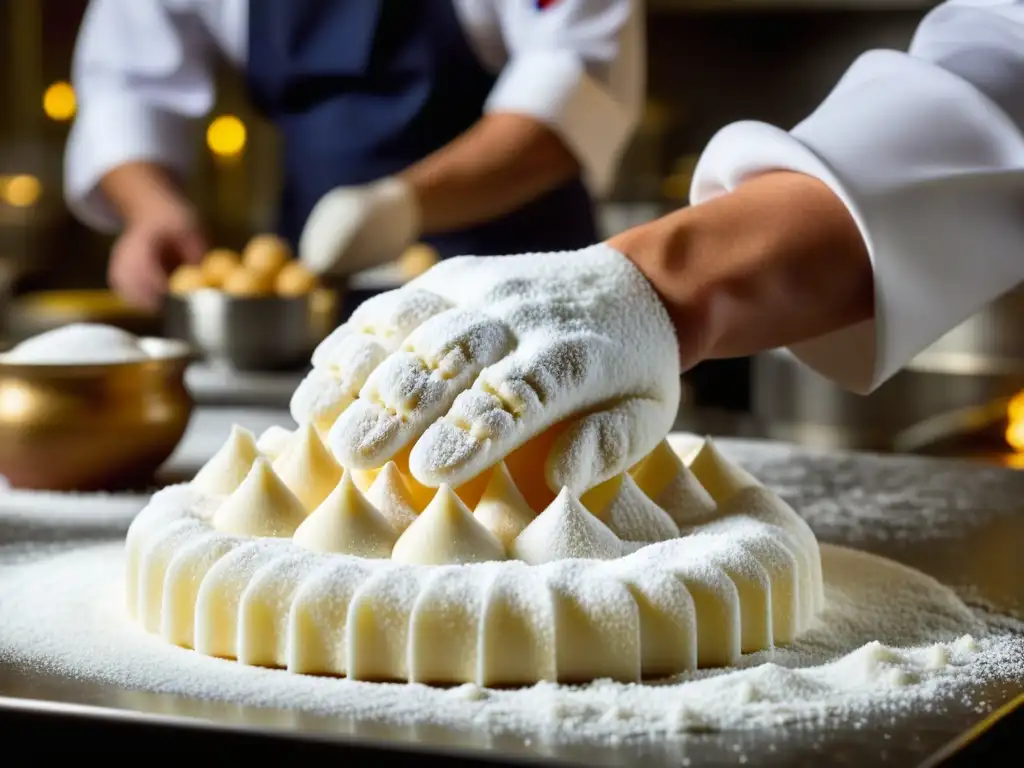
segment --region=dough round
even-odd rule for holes
[[[160,490],[131,524],[126,538],[128,610],[145,628],[172,643],[251,665],[285,668],[292,672],[438,684],[531,685],[539,681],[582,682],[605,678],[628,682],[736,663],[740,655],[789,643],[815,623],[824,603],[819,546],[809,527],[779,496],[723,457],[708,439],[687,464],[667,441],[605,492],[579,500],[564,492],[531,520],[502,465],[473,511],[444,487],[423,513],[403,505],[404,520],[380,500],[406,494],[394,464],[381,473],[391,489],[363,495],[347,472],[322,502],[290,492],[266,458],[256,458],[242,478],[252,452],[251,436],[236,430],[199,485],[183,484]],[[487,522],[508,518],[495,509],[516,510],[513,522],[523,530],[507,545],[508,525],[491,531]],[[315,431],[304,430],[307,452],[317,452]],[[230,468],[213,483],[218,466]]]
[[[228,275],[234,271],[241,263],[239,255],[230,249],[215,249],[208,252],[201,263],[200,267],[207,282],[214,287],[221,287]]]
[[[440,259],[438,253],[432,246],[422,243],[418,243],[406,249],[399,259],[398,264],[400,272],[405,279],[410,280],[422,274],[438,263]]]
[[[295,297],[311,294],[318,286],[318,278],[299,262],[293,260],[284,265],[278,273],[275,280],[275,290],[280,296]]]
[[[168,284],[169,291],[174,295],[183,296],[204,288],[213,287],[213,285],[198,265],[180,265],[170,276]]]
[[[287,242],[279,236],[270,234],[262,234],[252,238],[247,245],[242,256],[242,263],[250,271],[276,275],[292,257],[291,250]]]
[[[255,297],[272,295],[274,285],[274,275],[269,273],[250,269],[244,266],[239,266],[229,273],[224,281],[222,288],[225,293],[239,297]]]

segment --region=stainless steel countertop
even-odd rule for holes
[[[916,765],[987,714],[965,704],[949,703],[939,711],[920,712],[894,724],[889,713],[874,722],[837,722],[825,728],[694,734],[679,742],[615,748],[559,745],[513,738],[494,739],[484,731],[453,732],[432,727],[392,727],[294,712],[249,708],[121,689],[57,677],[0,663],[0,710],[43,708],[80,717],[92,713],[106,723],[167,721],[176,725],[176,743],[200,732],[188,725],[212,724],[221,733],[232,729],[277,734],[300,740],[327,740],[337,744],[340,757],[354,744],[389,749],[475,751],[481,760],[568,762],[577,764],[666,766],[673,765],[735,765],[739,754],[746,755],[749,765]],[[936,459],[817,452],[778,443],[721,439],[720,447],[781,493],[806,517],[821,540],[861,548],[910,564],[956,589],[966,601],[1024,621],[1024,568],[1021,545],[1024,539],[1024,473]],[[228,412],[200,409],[187,443],[171,463],[168,477],[177,478],[193,470],[233,420],[260,431],[271,422],[289,423],[285,412]],[[28,523],[0,526],[0,543],[48,538],[47,531]],[[994,710],[1024,690],[1024,680],[1019,685],[980,691],[974,697]],[[125,522],[81,527],[77,535],[90,540],[123,536]]]

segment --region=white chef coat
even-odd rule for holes
[[[215,101],[210,55],[215,45],[233,65],[244,68],[248,55],[248,0],[91,0],[82,23],[74,56],[72,78],[79,106],[65,154],[65,197],[72,212],[92,227],[110,231],[118,226],[118,217],[97,186],[108,171],[129,161],[149,160],[186,174],[194,155],[185,124],[208,113]],[[485,112],[512,112],[532,116],[553,128],[580,160],[586,182],[594,195],[605,191],[612,182],[621,155],[639,120],[645,88],[644,16],[642,0],[557,0],[541,10],[535,0],[452,0],[469,43],[485,69],[500,75],[485,105]]]
[[[866,394],[878,387],[920,352],[1024,278],[1024,0],[949,0],[931,11],[921,23],[907,53],[877,49],[858,58],[819,107],[788,133],[763,123],[747,121],[729,125],[713,138],[697,163],[690,198],[697,204],[730,190],[749,177],[772,170],[794,170],[820,178],[844,201],[861,230],[874,268],[875,319],[791,347],[790,351],[806,365],[853,392]]]

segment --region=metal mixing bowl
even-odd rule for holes
[[[83,365],[21,364],[0,362],[0,473],[15,488],[62,491],[117,490],[147,486],[159,466],[170,456],[182,438],[192,414],[193,402],[183,380],[191,355],[185,344],[171,353],[139,362]]]
[[[295,369],[308,365],[313,349],[335,328],[339,310],[338,293],[331,289],[321,289],[300,297],[235,297],[214,289],[205,289],[183,296],[169,296],[165,304],[165,331],[169,336],[186,341],[206,357],[241,371],[267,371]]]

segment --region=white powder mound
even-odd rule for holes
[[[73,323],[40,334],[18,344],[3,356],[3,362],[30,364],[104,364],[146,360],[147,354],[139,345],[136,336],[115,327],[90,323]]]
[[[139,338],[124,330],[111,326],[93,323],[72,323],[37,335],[20,343],[0,357],[0,362],[35,365],[86,365],[123,363],[165,358],[181,355],[188,349],[181,341],[156,338]]]
[[[946,588],[923,574],[865,553],[822,545],[828,604],[819,626],[792,647],[744,657],[736,669],[702,671],[651,684],[621,684],[604,681],[574,687],[543,683],[521,690],[486,690],[470,684],[447,690],[418,685],[378,684],[291,674],[208,657],[169,645],[130,622],[123,609],[123,545],[119,540],[67,551],[0,549],[0,659],[53,673],[125,687],[216,700],[407,724],[484,728],[493,733],[535,734],[566,741],[582,740],[608,743],[677,737],[691,731],[769,727],[795,723],[826,724],[833,720],[883,715],[890,720],[925,708],[935,710],[973,698],[985,684],[1018,680],[1024,675],[1024,637],[1019,626],[993,632]]]
[[[175,357],[185,354],[188,350],[188,345],[183,342],[178,340],[155,337],[143,337],[138,339],[138,346],[147,357],[151,359],[161,359]]]

